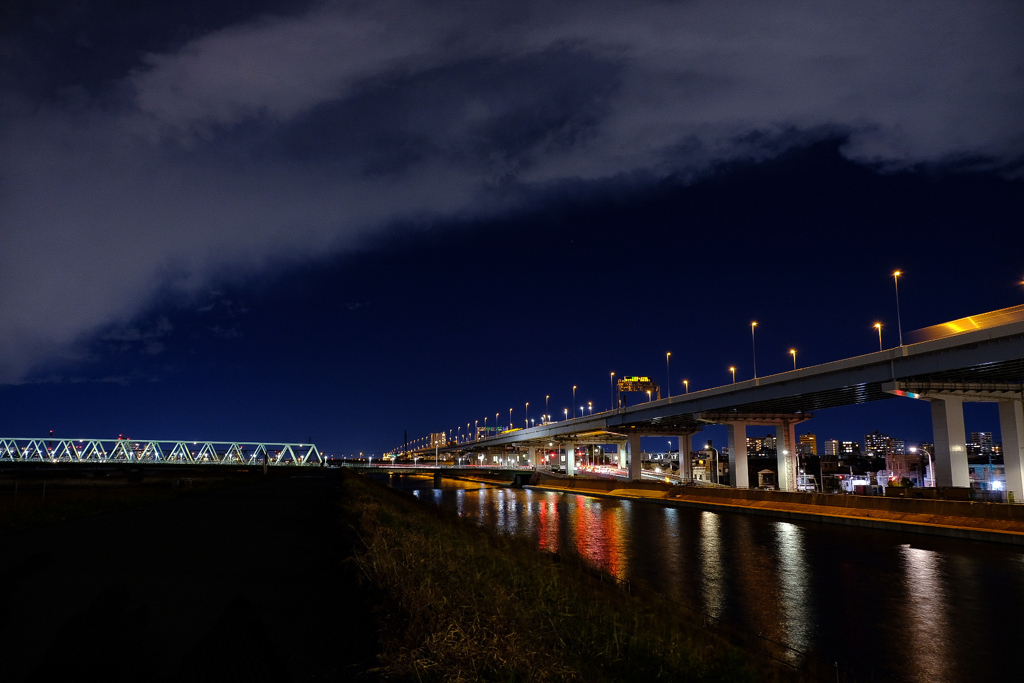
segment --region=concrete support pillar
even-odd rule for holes
[[[617,443],[618,465],[618,469],[625,470],[627,466],[627,448],[626,443]]]
[[[566,468],[566,474],[569,476],[575,476],[575,456],[576,444],[571,442],[565,444]]]
[[[746,438],[746,423],[731,422],[726,424],[730,466],[733,486],[740,488],[749,488],[748,456]]]
[[[629,455],[630,460],[629,467],[630,480],[634,481],[638,481],[642,479],[642,459],[641,436],[632,432],[628,437]]]
[[[966,450],[966,439],[962,405],[964,399],[957,397],[930,398],[935,449],[934,462],[936,486],[941,487],[950,486],[969,487],[969,471]]]
[[[694,434],[685,434],[678,437],[679,445],[679,475],[682,481],[687,482],[692,480],[693,476],[691,454],[693,450],[692,446],[693,442]]]
[[[796,453],[796,447],[795,424],[790,422],[784,422],[776,426],[776,440],[778,475],[778,486],[781,491],[797,491],[797,473],[798,465]]]
[[[529,447],[528,452],[528,459],[529,465],[535,468],[539,465],[538,460],[537,454],[538,450],[536,447]]]
[[[1008,493],[1012,493],[1015,502],[1024,501],[1024,401],[1020,400],[999,401],[999,409],[1000,431],[1006,478],[1006,489]]]

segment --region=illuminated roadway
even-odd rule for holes
[[[795,424],[811,417],[811,411],[903,396],[931,401],[936,448],[935,477],[939,486],[968,486],[962,401],[999,401],[1008,489],[1024,497],[1021,479],[1021,449],[1024,445],[1024,417],[1021,412],[1024,365],[1024,305],[965,320],[971,322],[988,320],[993,326],[859,356],[570,419],[507,432],[486,438],[439,448],[440,452],[482,451],[512,446],[533,449],[562,444],[629,442],[631,452],[639,449],[639,436],[667,435],[680,436],[680,452],[689,452],[689,437],[707,424],[724,424],[730,427],[730,462],[739,482],[746,482],[745,425],[768,424],[778,426],[780,466],[791,470],[780,476],[780,489],[794,489]],[[629,469],[634,480],[640,477],[639,458],[633,458]],[[931,329],[917,332],[926,337]],[[744,458],[734,457],[742,449]]]

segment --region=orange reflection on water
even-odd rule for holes
[[[559,539],[559,529],[560,517],[557,498],[558,494],[547,492],[544,496],[544,500],[539,504],[537,520],[537,534],[540,548],[552,552],[557,552],[560,546]]]
[[[571,516],[570,529],[572,533],[571,544],[579,556],[587,560],[593,565],[619,577],[624,577],[629,565],[625,549],[625,531],[628,514],[628,501],[607,501],[575,495],[575,502],[568,511]]]

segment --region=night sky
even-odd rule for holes
[[[791,369],[790,347],[802,367],[878,350],[875,321],[883,322],[885,347],[898,343],[893,270],[898,268],[903,331],[1024,302],[1024,5],[1018,2],[496,2],[249,2],[241,3],[18,2],[0,10],[0,436],[113,437],[315,442],[328,453],[384,452],[411,438],[484,420],[539,418],[550,394],[550,412],[560,418],[578,384],[576,405],[610,406],[609,375],[647,374],[664,385],[670,351],[672,393],[704,388],[752,376],[750,322],[756,319],[758,375]],[[927,403],[901,399],[821,412],[797,431],[856,441],[875,428],[913,442],[932,440]],[[967,431],[998,430],[994,405],[967,406]],[[724,445],[724,428],[707,434]]]

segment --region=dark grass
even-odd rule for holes
[[[675,616],[669,606],[626,593],[537,550],[527,541],[499,536],[356,475],[348,475],[343,484],[344,510],[360,539],[353,559],[366,579],[380,594],[383,602],[379,614],[382,653],[376,674],[387,680],[446,681],[770,681],[799,680],[798,674],[754,653],[735,648],[716,635]]]
[[[0,533],[9,532],[96,514],[205,493],[237,482],[237,477],[204,477],[193,479],[165,479],[149,482],[131,482],[124,479],[100,480],[0,480]]]

